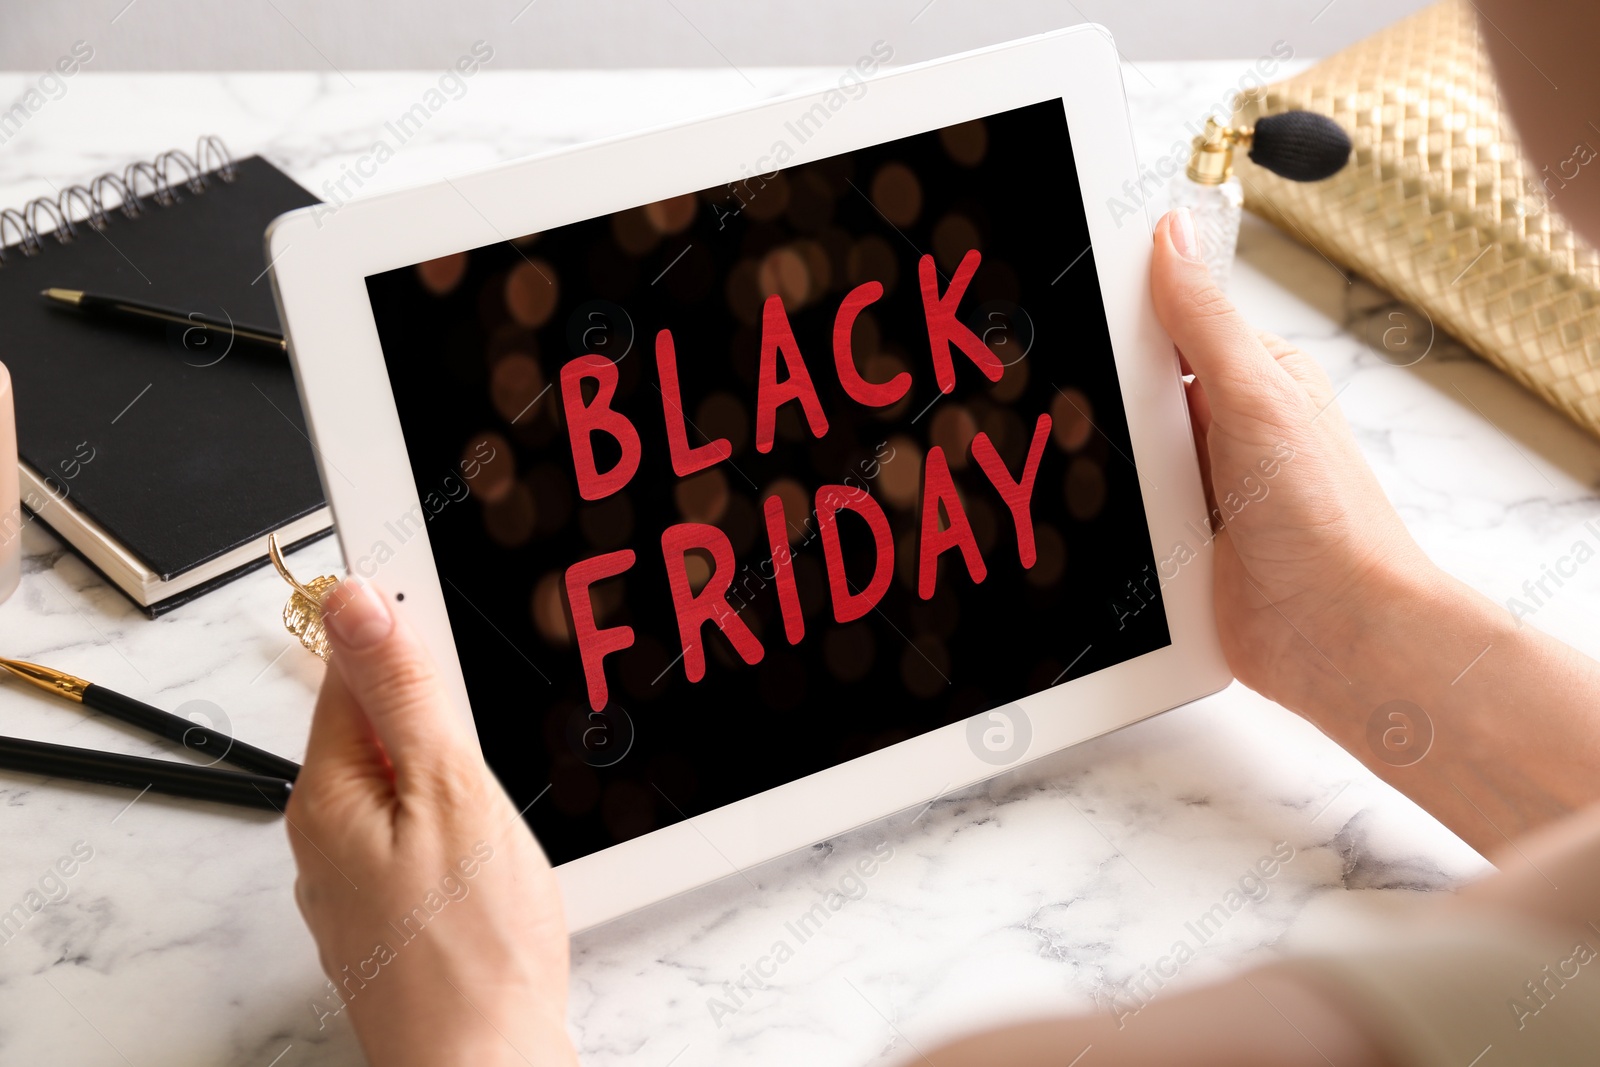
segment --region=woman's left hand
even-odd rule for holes
[[[428,654],[375,588],[357,579],[346,579],[325,601],[333,652],[317,703],[305,762],[287,809],[288,833],[299,871],[295,894],[334,989],[323,1001],[328,1016],[348,1011],[365,1053],[375,1067],[445,1064],[577,1064],[565,1027],[568,945],[558,886],[549,863],[508,797],[484,764],[469,725],[451,704]]]

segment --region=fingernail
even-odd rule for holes
[[[323,602],[326,625],[336,644],[355,650],[369,648],[387,637],[393,627],[393,616],[386,602],[367,582],[357,576],[350,576],[343,581],[325,597]]]
[[[1183,258],[1193,261],[1200,261],[1200,252],[1191,213],[1187,207],[1180,207],[1170,213],[1168,230],[1170,239],[1175,249]]]

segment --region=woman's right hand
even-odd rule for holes
[[[1190,251],[1196,247],[1186,214],[1175,211],[1157,224],[1151,272],[1155,308],[1193,377],[1186,390],[1214,526],[1215,608],[1224,654],[1239,681],[1300,714],[1474,846],[1485,852],[1600,798],[1593,769],[1600,761],[1600,718],[1590,712],[1600,692],[1600,665],[1519,620],[1437,568],[1411,538],[1365,462],[1336,404],[1331,382],[1312,359],[1284,341],[1251,330]]]
[[[1345,685],[1359,648],[1372,605],[1421,585],[1438,585],[1442,578],[1411,538],[1365,462],[1339,410],[1328,377],[1309,356],[1280,339],[1251,329],[1215,284],[1199,258],[1188,211],[1174,211],[1158,222],[1151,284],[1157,313],[1194,378],[1186,389],[1212,524],[1224,533],[1215,540],[1216,610],[1225,652],[1236,677],[1252,688],[1299,711],[1331,680]]]

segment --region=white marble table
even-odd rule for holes
[[[1217,977],[1320,934],[1357,903],[1447,889],[1487,868],[1482,859],[1289,712],[1239,687],[940,800],[930,809],[860,830],[728,880],[576,938],[570,1028],[587,1065],[812,1064],[892,1060],[956,1032],[1035,1010],[1106,1007],[1279,841],[1297,850],[1261,902],[1241,908],[1165,988]],[[290,895],[293,873],[282,821],[129,794],[8,774],[0,776],[0,911],[23,898],[78,841],[94,852],[54,902],[0,949],[0,1062],[183,1066],[221,1063],[284,1067],[360,1063],[358,1046],[344,1021],[317,1028],[323,977]],[[1255,323],[1299,342],[1328,368],[1369,459],[1420,541],[1451,571],[1502,601],[1564,551],[1599,512],[1600,446],[1442,337],[1416,367],[1393,367],[1376,343],[1385,329],[1408,324],[1425,345],[1427,322],[1261,224],[1247,220],[1233,293]],[[48,661],[170,708],[196,698],[219,703],[240,735],[289,755],[300,754],[321,665],[288,639],[276,620],[286,589],[267,570],[150,623],[39,528],[29,529],[22,590],[0,609],[0,642],[7,654]],[[361,153],[438,78],[431,72],[335,75],[79,75],[0,150],[0,205],[215,131],[238,153],[262,151],[315,190]],[[559,145],[721,108],[832,77],[832,72],[752,70],[656,73],[482,73],[366,184],[368,193]],[[1125,71],[1133,116],[1147,163],[1169,151],[1183,124],[1239,82],[1246,63],[1144,64]],[[6,687],[3,732],[155,756],[164,750],[139,734]],[[754,991],[728,991],[877,842],[895,850],[866,888]],[[1535,621],[1591,653],[1600,652],[1600,632],[1582,623],[1600,607],[1600,567],[1570,579]],[[294,557],[304,574],[336,571],[338,551],[330,540]],[[11,99],[29,79],[3,75],[0,98]]]

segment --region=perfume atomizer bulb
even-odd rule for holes
[[[1190,158],[1184,171],[1173,178],[1169,190],[1170,208],[1186,207],[1190,211],[1203,258],[1218,286],[1226,290],[1235,256],[1242,212],[1243,192],[1233,169],[1234,151],[1243,146],[1252,162],[1285,179],[1300,182],[1319,181],[1333,176],[1347,164],[1352,144],[1346,132],[1328,116],[1306,111],[1290,111],[1262,118],[1253,126],[1226,126],[1209,117],[1204,131],[1192,140]]]

